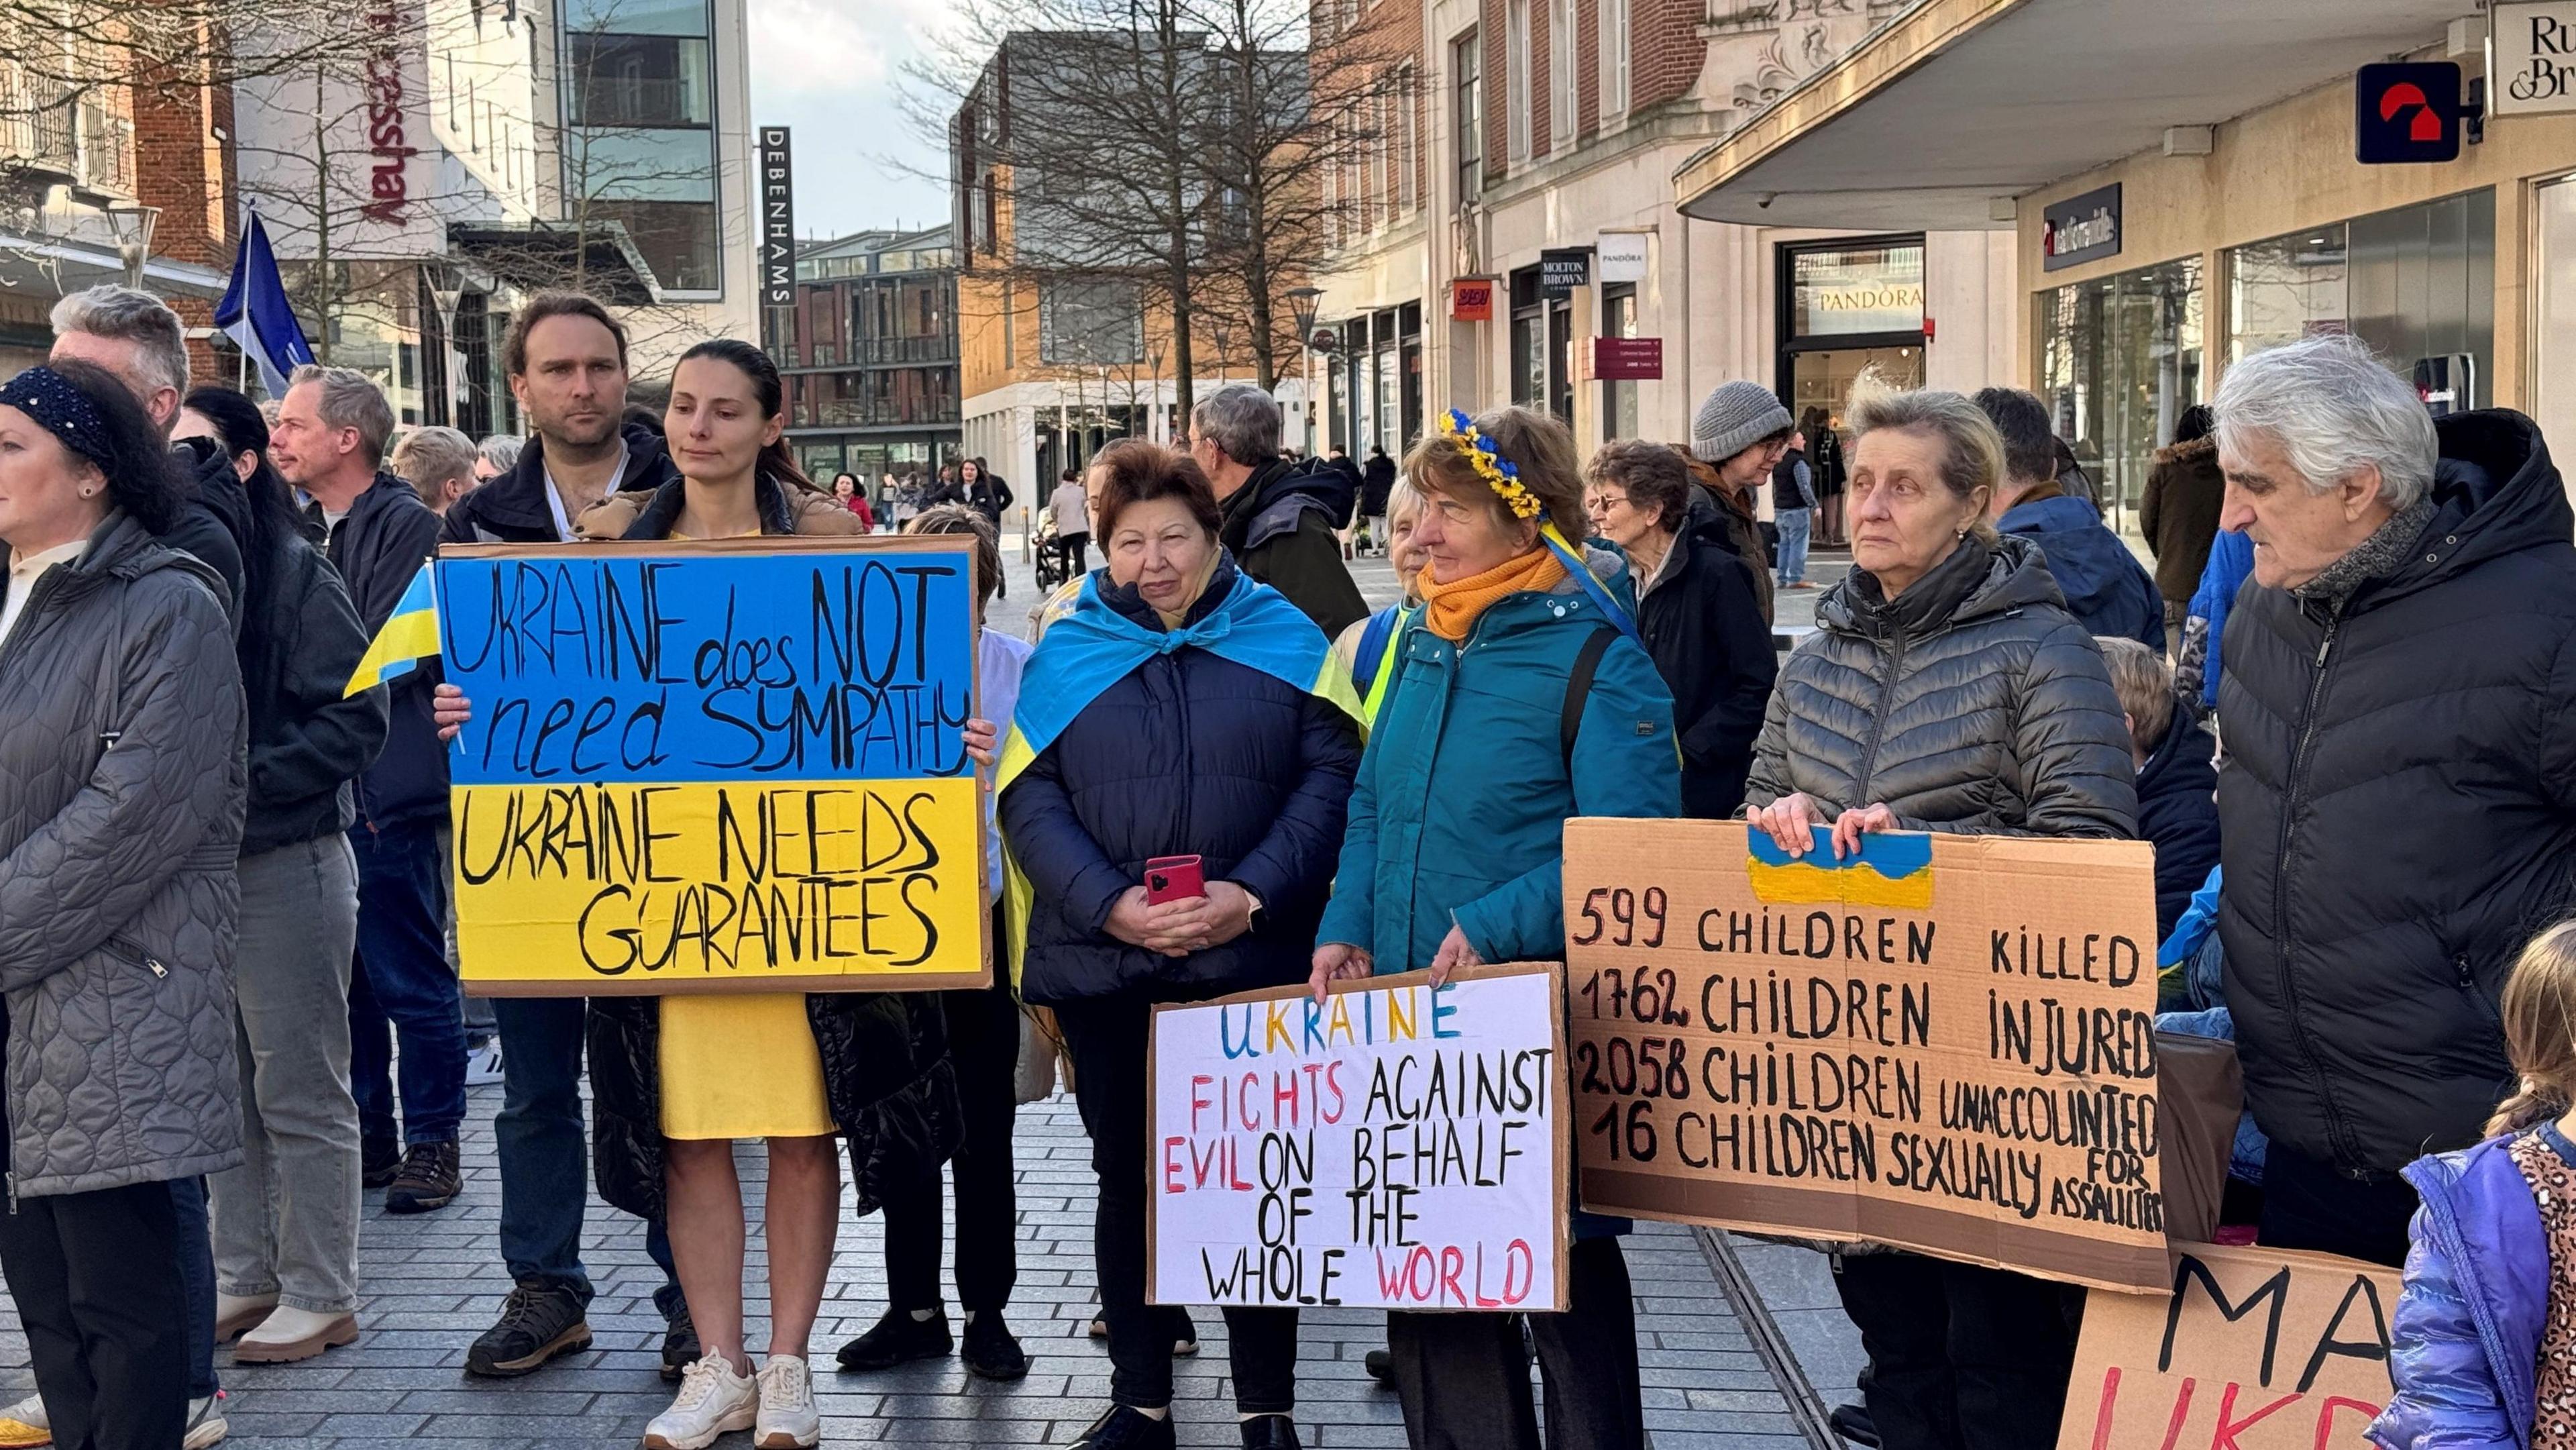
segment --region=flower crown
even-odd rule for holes
[[[1453,408],[1448,410],[1440,425],[1443,435],[1453,440],[1466,459],[1504,501],[1514,516],[1523,519],[1539,518],[1543,512],[1542,502],[1519,481],[1516,464],[1501,457],[1495,441],[1481,433],[1463,411]]]

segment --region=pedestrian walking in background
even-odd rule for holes
[[[371,639],[340,577],[304,536],[286,484],[267,459],[268,431],[255,405],[238,392],[210,385],[188,393],[176,432],[210,446],[236,471],[245,501],[243,614],[235,645],[248,721],[248,791],[236,877],[239,901],[235,1031],[245,1161],[212,1179],[214,1243],[208,1302],[220,1304],[195,1398],[212,1395],[212,1343],[246,1333],[255,1349],[307,1340],[318,1321],[347,1321],[357,1305],[360,1189],[359,1113],[351,1091],[348,992],[357,932],[357,865],[345,832],[355,824],[353,781],[381,753],[389,725],[386,690],[345,691]],[[293,1311],[272,1330],[265,1324],[281,1307]]]
[[[2223,505],[2224,479],[2218,465],[2211,410],[2197,403],[2184,410],[2176,425],[2174,442],[2156,453],[2141,505],[2140,529],[2156,561],[2154,577],[2163,601],[2168,642],[2179,650],[2191,601],[2208,561]]]
[[[960,467],[962,503],[992,525],[998,540],[1007,511],[1016,500],[1015,494],[1000,476],[990,473],[982,457],[967,459]],[[1007,580],[996,577],[996,595],[1007,595]]]
[[[1080,1084],[1079,1105],[1098,1179],[1094,1256],[1113,1369],[1112,1408],[1073,1443],[1094,1450],[1173,1446],[1171,1355],[1185,1316],[1144,1303],[1147,1239],[1146,1073],[1152,1006],[1292,983],[1303,977],[1332,874],[1361,743],[1347,690],[1330,700],[1326,638],[1281,593],[1250,578],[1221,545],[1222,509],[1198,465],[1150,441],[1119,440],[1096,457],[1094,512],[1108,561],[1086,580],[1074,610],[1050,624],[1029,663],[1001,776],[999,815],[1014,862],[1032,889],[1018,971],[1023,999],[1055,1009]],[[1294,1308],[1226,1308],[1242,1443],[1265,1450],[1292,1447],[1297,1318]],[[1142,877],[1151,858],[1197,855],[1205,894],[1149,904]],[[1193,430],[1212,436],[1204,411]]]
[[[1508,407],[1426,436],[1407,454],[1405,475],[1427,500],[1413,539],[1427,554],[1421,615],[1409,629],[1350,804],[1350,819],[1308,979],[1319,1000],[1334,982],[1429,968],[1436,983],[1461,965],[1563,958],[1562,825],[1569,816],[1673,817],[1682,805],[1669,693],[1634,635],[1628,571],[1615,553],[1564,543],[1587,535],[1571,438],[1561,422],[1532,410]],[[1521,1321],[1538,1350],[1550,1446],[1643,1447],[1643,1407],[1630,1280],[1619,1240],[1628,1223],[1576,1212],[1566,1310],[1552,1314],[1388,1313],[1391,1373],[1416,1450],[1535,1450],[1540,1442]]]
[[[1700,819],[1730,819],[1742,806],[1746,776],[1778,668],[1771,632],[1761,617],[1749,569],[1727,544],[1724,524],[1703,492],[1693,487],[1686,460],[1664,445],[1627,440],[1605,444],[1585,466],[1586,503],[1593,533],[1624,550],[1639,599],[1637,620],[1643,643],[1673,698],[1673,723],[1682,750],[1682,813]]]
[[[514,1285],[492,1326],[469,1347],[464,1367],[469,1376],[512,1377],[532,1373],[555,1357],[589,1348],[592,1335],[585,1316],[595,1288],[579,1252],[590,1194],[581,1090],[585,1016],[581,998],[506,997],[492,1000],[501,1053],[503,1100],[494,1122],[501,1195],[497,1243]],[[602,304],[584,294],[541,293],[518,308],[502,341],[502,360],[514,398],[532,433],[513,470],[452,507],[441,534],[442,542],[568,543],[575,538],[573,520],[609,496],[652,492],[680,477],[659,432],[623,423],[629,380],[627,334]],[[696,1332],[677,1279],[664,1222],[649,1219],[644,1248],[665,1279],[651,1295],[667,1326],[660,1356],[662,1378],[673,1382],[699,1353]],[[441,737],[453,736],[456,720],[440,715]],[[440,684],[433,694],[452,704],[455,688]]]
[[[1017,1231],[1013,1139],[1021,1012],[1006,970],[987,987],[939,992],[965,1135],[949,1164],[958,1216],[953,1270],[964,1320],[962,1342],[951,1333],[940,1294],[939,1269],[945,1235],[939,1167],[885,1192],[883,1243],[890,1304],[875,1326],[838,1350],[843,1370],[877,1370],[958,1350],[965,1369],[981,1378],[1010,1382],[1027,1376],[1029,1359],[1003,1316],[1016,1282]],[[990,820],[997,735],[992,721],[1011,719],[1031,645],[987,626],[986,617],[1002,567],[997,538],[988,522],[971,510],[948,505],[916,519],[908,533],[970,537],[977,557],[977,649],[981,719],[969,722],[969,739],[981,769],[991,857],[987,864],[994,940],[1007,940],[1001,834]],[[971,943],[961,971],[983,966],[979,943]]]
[[[2403,1288],[2392,1317],[2389,1365],[2395,1393],[2367,1433],[2384,1450],[2436,1450],[2449,1445],[2540,1446],[2556,1438],[2546,1428],[2570,1392],[2576,1337],[2559,1289],[2576,1270],[2576,923],[2559,923],[2524,947],[2499,996],[2501,1029],[2514,1076],[2512,1090],[2484,1125],[2485,1140],[2474,1147],[2420,1158],[2403,1171],[2425,1204],[2413,1215]]]
[[[0,607],[0,831],[0,999],[5,999],[6,1088],[0,1099],[12,1211],[0,1215],[0,1259],[53,1434],[61,1444],[112,1450],[167,1450],[188,1436],[192,1411],[181,1217],[172,1186],[242,1162],[232,986],[238,897],[234,871],[244,812],[246,719],[221,575],[160,541],[185,506],[184,484],[155,421],[113,372],[71,359],[23,371],[0,388],[0,539],[10,550]]]
[[[1090,538],[1087,496],[1079,471],[1069,468],[1064,470],[1049,502],[1058,544],[1068,563],[1070,577],[1078,578],[1089,571],[1087,551]]]
[[[1818,599],[1817,630],[1790,653],[1769,706],[1747,791],[1752,823],[1794,857],[1827,848],[1816,832],[1828,826],[1836,859],[1860,849],[1867,832],[1918,831],[2130,839],[2138,809],[2129,735],[2099,647],[2067,610],[2037,544],[1995,531],[1985,515],[2005,472],[2004,444],[1985,411],[1952,391],[1886,392],[1872,375],[1856,386],[1844,416],[1854,432],[1850,485],[1854,569]],[[2056,1444],[2084,1290],[2016,1273],[1893,1250],[1848,1252],[1835,1283],[1869,1357],[1863,1396],[1877,1435],[1890,1450],[2048,1450]]]
[[[2039,398],[2023,390],[1991,387],[1979,391],[1974,399],[1993,421],[2003,441],[2006,476],[1988,509],[1997,529],[2005,535],[2027,538],[2037,545],[2069,611],[2092,634],[2135,639],[2161,654],[2164,650],[2163,606],[2156,584],[2122,539],[2105,524],[2098,505],[2063,492],[2054,463],[2060,442],[2050,431],[2046,408]]]
[[[2248,1106],[2268,1139],[2261,1240],[2393,1264],[2402,1259],[2416,1194],[2397,1174],[2418,1155],[2471,1144],[2512,1071],[2495,1018],[2502,976],[2527,937],[2565,912],[2576,865],[2575,675],[2565,665],[2576,634],[2576,519],[2535,424],[2507,409],[2428,417],[2414,389],[2349,336],[2319,336],[2250,355],[2228,368],[2213,406],[2228,498],[2221,523],[2252,540],[2253,576],[2227,620],[2220,709],[2229,762],[2218,783],[2226,886],[2219,923]]]
[[[1372,546],[1382,553],[1388,549],[1385,540],[1390,495],[1397,482],[1398,469],[1381,445],[1372,443],[1365,468],[1351,464],[1346,455],[1341,456],[1341,464],[1358,472],[1358,510],[1364,520]]]
[[[876,519],[867,497],[855,475],[845,471],[835,475],[831,490],[834,498],[858,520],[863,533],[873,533],[876,528]]]
[[[1814,541],[1837,548],[1847,543],[1844,519],[1846,476],[1840,435],[1827,409],[1811,404],[1800,416],[1798,425],[1813,474],[1817,502],[1812,531]]]
[[[1766,481],[1785,452],[1794,427],[1791,415],[1768,388],[1741,380],[1720,385],[1704,399],[1694,418],[1687,455],[1696,462],[1693,475],[1719,509],[1735,552],[1752,569],[1765,625],[1774,621],[1774,566],[1757,521],[1756,490]]]
[[[1788,438],[1788,447],[1771,472],[1774,519],[1779,535],[1777,585],[1782,590],[1809,588],[1806,569],[1813,511],[1817,499],[1813,471],[1804,454],[1804,435],[1793,431]]]
[[[958,462],[940,466],[935,478],[927,483],[920,497],[920,507],[925,509],[943,504],[966,504],[968,500],[963,484],[963,465]]]
[[[2171,673],[2162,656],[2131,639],[2096,637],[2125,717],[2137,770],[2138,838],[2153,844],[2159,942],[2170,939],[2193,896],[2220,863],[2220,829],[2216,801],[2215,740],[2201,723],[2196,709],[2175,694]]]
[[[358,945],[349,981],[350,1084],[359,1108],[363,1185],[386,1189],[386,1212],[404,1214],[443,1208],[461,1189],[459,1136],[464,1113],[464,1035],[459,994],[445,952],[445,899],[437,831],[448,815],[448,772],[430,714],[435,667],[404,674],[387,685],[389,722],[385,748],[357,782],[357,822],[348,833],[359,871]],[[313,497],[307,527],[318,529],[371,638],[389,619],[411,583],[434,553],[443,526],[407,481],[380,469],[395,417],[383,394],[361,372],[307,365],[292,376],[270,452],[283,477]],[[236,1350],[236,1358],[306,1358],[355,1328],[316,1323],[300,1342],[273,1342],[266,1322]],[[320,1039],[308,1038],[287,1050],[321,1050]],[[402,1042],[397,1094],[393,1037]]]
[[[1309,616],[1329,640],[1370,611],[1343,561],[1336,530],[1347,501],[1340,499],[1340,479],[1320,480],[1299,473],[1277,457],[1282,414],[1274,398],[1255,386],[1238,384],[1221,388],[1197,402],[1190,423],[1189,453],[1213,490],[1222,514],[1221,542],[1239,571],[1276,590]]]
[[[394,446],[388,463],[392,472],[413,485],[426,508],[442,518],[457,501],[474,490],[481,482],[478,471],[485,461],[478,447],[462,432],[452,428],[433,426],[412,429]]]

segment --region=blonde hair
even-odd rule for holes
[[[2131,720],[2131,731],[2137,752],[2150,755],[2164,740],[2174,720],[2172,676],[2163,656],[2139,641],[2123,637],[2096,636],[2096,642],[2102,651],[2119,704]]]
[[[1872,431],[1887,429],[1929,438],[1941,448],[1940,473],[1942,484],[1962,502],[1977,502],[1977,518],[1968,531],[1991,545],[1998,537],[1983,513],[2006,474],[2003,441],[1991,418],[1972,399],[1955,391],[1927,389],[1897,390],[1874,365],[1863,370],[1854,381],[1844,415],[1856,452],[1859,439]],[[1975,498],[1981,488],[1985,498]]]
[[[2567,1113],[2576,1101],[2576,919],[2547,928],[2524,948],[2502,990],[2499,1010],[2508,1056],[2520,1080],[2517,1091],[2500,1103],[2484,1130],[2489,1136],[2516,1131]]]
[[[1538,499],[1546,516],[1571,541],[1580,541],[1591,533],[1582,502],[1582,486],[1574,441],[1565,424],[1551,415],[1518,405],[1485,412],[1473,420],[1477,431],[1494,442],[1501,458],[1516,466],[1518,480]],[[1436,494],[1462,502],[1474,501],[1493,511],[1507,529],[1520,521],[1467,457],[1460,443],[1446,434],[1429,430],[1405,453],[1402,476],[1426,495]]]

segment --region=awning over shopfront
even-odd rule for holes
[[[2469,6],[2455,0],[1921,0],[1726,138],[1691,158],[1675,176],[1682,211],[1702,219],[1767,225],[1889,230],[2006,228],[2012,216],[1995,216],[1995,202],[2159,146],[2166,128],[2222,122],[2429,42]]]
[[[488,269],[499,281],[530,292],[572,286],[579,277],[582,289],[614,306],[646,306],[660,303],[659,284],[621,222],[593,221],[585,231],[577,226],[541,223],[520,227],[451,224],[448,229],[449,243],[464,257]]]

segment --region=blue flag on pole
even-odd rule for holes
[[[288,300],[263,226],[255,211],[249,213],[228,288],[214,311],[214,322],[257,366],[269,395],[282,398],[293,368],[316,361]]]

